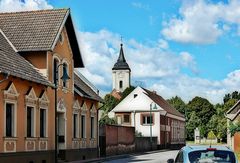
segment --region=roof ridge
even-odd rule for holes
[[[12,43],[4,33],[1,29],[0,27],[0,32],[2,35],[6,40],[12,48],[16,53],[18,52],[14,45]]]
[[[8,14],[23,13],[27,13],[36,12],[51,11],[55,11],[66,10],[66,11],[71,9],[69,8],[52,8],[50,9],[43,9],[29,10],[18,11],[10,12],[12,11],[8,12],[9,11],[5,12],[0,12],[0,16],[2,14]]]

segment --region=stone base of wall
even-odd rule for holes
[[[50,150],[46,151],[41,151],[23,152],[5,153],[0,153],[0,163],[53,163],[54,161],[54,151],[49,151]]]
[[[89,159],[93,159],[98,157],[98,148],[86,148],[82,149],[74,149],[60,150],[59,152],[59,156],[62,160],[67,161],[85,160]]]

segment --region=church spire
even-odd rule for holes
[[[120,51],[118,59],[116,63],[115,63],[113,68],[111,69],[114,70],[130,70],[131,72],[131,69],[129,67],[128,63],[127,63],[125,58],[124,55],[123,49],[123,45],[121,42],[120,47],[121,45],[120,50]]]

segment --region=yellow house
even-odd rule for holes
[[[98,136],[97,115],[98,103],[102,101],[93,85],[84,78],[76,69],[84,67],[73,24],[69,9],[55,9],[51,10],[45,10],[9,13],[0,13],[0,132],[0,162],[49,163],[54,162],[55,152],[57,146],[58,159],[67,160],[69,161],[74,160],[94,158],[98,156]],[[57,108],[57,123],[56,127],[57,131],[57,143],[55,147],[55,104]],[[66,81],[61,80],[62,74],[67,74],[71,78]],[[55,84],[57,85],[57,98],[55,103]]]

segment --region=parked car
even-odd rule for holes
[[[233,151],[228,148],[229,147],[221,146],[207,146],[203,145],[205,146],[186,146],[181,149],[178,153],[175,159],[170,159],[169,158],[168,163],[238,163],[237,159]]]

